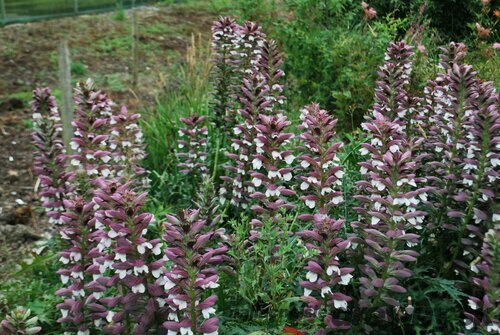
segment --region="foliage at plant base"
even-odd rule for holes
[[[46,249],[8,283],[0,296],[2,311],[21,304],[33,310],[47,334],[147,334],[190,335],[245,334],[404,334],[499,333],[498,254],[500,136],[499,95],[491,83],[482,80],[472,66],[465,63],[466,48],[454,42],[443,49],[437,77],[429,80],[422,94],[413,89],[418,47],[404,41],[376,41],[371,75],[345,85],[375,99],[371,106],[359,103],[358,122],[366,115],[361,128],[341,138],[338,134],[345,125],[312,100],[296,116],[284,78],[283,62],[276,42],[267,38],[259,24],[221,17],[213,24],[213,73],[204,77],[212,82],[211,91],[201,84],[189,94],[200,101],[195,109],[185,103],[177,120],[166,123],[166,115],[146,119],[144,136],[136,115],[117,105],[90,81],[78,84],[75,93],[76,110],[70,149],[61,146],[57,109],[48,89],[34,91],[36,171],[43,182],[42,206],[58,220]],[[6,331],[41,331],[25,310],[1,322]],[[373,3],[360,3],[360,29],[370,29],[383,11]],[[140,164],[146,156],[143,141],[153,144],[148,153],[163,156],[150,158],[154,183],[150,186],[145,169]],[[330,6],[308,8],[327,27],[332,14],[323,12]],[[47,290],[38,304],[32,292]],[[337,17],[349,5],[338,2]],[[24,298],[15,293],[16,286],[27,292]],[[304,64],[304,73],[314,73],[314,68]],[[304,11],[309,1],[295,3]],[[160,138],[169,143],[154,144]]]

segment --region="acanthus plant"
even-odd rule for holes
[[[359,305],[361,309],[367,309],[366,316],[371,312],[381,320],[390,321],[395,313],[395,308],[401,305],[400,296],[408,291],[401,285],[405,278],[411,277],[412,273],[405,264],[416,261],[418,253],[410,249],[418,244],[420,238],[414,232],[423,228],[423,223],[426,213],[418,209],[420,203],[427,200],[429,187],[420,187],[421,179],[416,176],[419,161],[412,151],[415,144],[409,143],[400,124],[393,122],[379,113],[375,113],[374,118],[361,126],[367,132],[370,142],[362,144],[361,154],[368,155],[368,160],[360,163],[362,180],[357,183],[360,192],[355,198],[362,204],[357,209],[361,220],[351,223],[362,238],[364,246],[362,250],[365,263],[358,266],[363,275],[360,279],[360,296]]]
[[[50,89],[46,88],[39,88],[33,91],[32,111],[34,124],[33,139],[33,143],[36,149],[34,153],[34,171],[40,181],[40,189],[38,193],[41,199],[42,205],[45,209],[49,218],[49,222],[57,225],[61,223],[60,218],[61,214],[64,210],[63,199],[71,192],[70,181],[72,174],[66,171],[66,154],[62,138],[62,130],[61,121],[55,97],[51,95]]]
[[[413,116],[411,112],[415,109],[413,102],[408,90],[410,83],[412,68],[413,47],[408,45],[403,41],[391,42],[385,55],[384,63],[380,68],[378,72],[378,81],[376,82],[375,97],[375,103],[373,107],[374,113],[380,113],[387,117],[389,120],[401,122],[402,126],[406,127],[406,121]]]
[[[77,195],[69,199],[65,199],[64,203],[66,210],[61,217],[63,225],[60,231],[61,237],[69,246],[59,253],[59,260],[62,264],[57,273],[60,275],[63,287],[56,291],[56,295],[63,297],[64,301],[56,306],[61,311],[62,317],[57,321],[66,324],[68,329],[74,331],[79,335],[89,335],[94,326],[93,321],[102,319],[99,313],[103,308],[96,302],[101,296],[103,286],[108,285],[109,278],[100,278],[99,267],[94,267],[93,261],[101,256],[96,247],[96,241],[100,232],[95,230],[94,209],[95,203]],[[95,280],[95,285],[90,284]]]
[[[465,327],[467,331],[476,328],[485,334],[500,334],[500,321],[498,312],[500,309],[500,232],[497,226],[488,231],[485,235],[482,247],[480,261],[476,266],[478,276],[472,279],[477,288],[477,296],[471,296],[468,300],[469,311],[465,313]],[[496,224],[500,223],[499,213],[496,213]]]
[[[15,335],[24,334],[29,335],[41,333],[42,329],[38,324],[38,316],[31,317],[31,310],[19,306],[14,309],[5,319],[0,322],[0,335]]]
[[[93,268],[98,271],[96,275],[97,287],[101,278],[107,278],[117,289],[116,293],[105,291],[106,285],[100,285],[100,289],[104,292],[98,301],[107,308],[101,314],[106,321],[102,320],[100,326],[106,333],[115,334],[145,334],[152,330],[158,331],[162,322],[166,320],[165,293],[163,286],[166,280],[164,267],[166,262],[163,251],[163,244],[160,238],[150,239],[148,231],[155,218],[152,214],[143,211],[144,203],[147,193],[136,193],[131,187],[130,183],[123,183],[101,178],[95,182],[99,188],[95,193],[93,201],[98,207],[95,217],[95,225],[103,232],[97,236],[97,246],[93,253],[103,255],[94,260]]]
[[[342,191],[337,189],[342,186],[343,171],[337,154],[343,142],[335,142],[335,129],[336,121],[316,103],[302,108],[300,118],[302,122],[301,126],[303,133],[299,136],[303,144],[302,153],[298,158],[301,167],[297,174],[300,181],[300,198],[311,211],[317,214],[307,213],[299,215],[301,220],[313,221],[312,228],[299,232],[298,236],[305,240],[309,255],[305,257],[308,262],[306,280],[299,282],[304,289],[302,300],[307,303],[306,313],[309,319],[322,318],[323,327],[316,332],[317,335],[326,334],[328,330],[349,329],[349,323],[339,319],[336,310],[347,311],[347,303],[353,299],[342,293],[339,285],[348,285],[352,277],[353,268],[342,266],[339,257],[350,245],[350,241],[342,238],[341,231],[344,227],[344,219],[336,220],[330,217],[330,213],[333,208],[343,202]]]
[[[110,140],[112,108],[115,104],[103,92],[94,90],[93,86],[93,82],[90,80],[85,83],[80,83],[75,90],[75,95],[74,99],[76,105],[75,118],[73,122],[74,132],[74,137],[71,142],[71,148],[74,152],[69,156],[71,164],[76,170],[79,183],[78,188],[89,188],[89,181],[101,176],[105,177],[114,177],[116,174],[116,170],[112,169],[113,157],[112,151],[117,148],[117,144],[111,145]],[[83,189],[79,192],[85,192]]]
[[[240,76],[237,64],[237,60],[239,56],[239,47],[241,26],[236,23],[234,19],[227,17],[221,17],[212,24],[212,41],[211,45],[213,61],[214,65],[213,70],[213,100],[211,107],[214,114],[214,122],[217,127],[226,127],[229,134],[235,121],[236,108],[237,102],[235,102],[236,95],[236,91],[239,90]]]
[[[268,90],[264,78],[255,73],[249,78],[244,80],[239,99],[242,106],[238,111],[242,121],[233,128],[234,135],[231,141],[231,146],[232,150],[227,155],[230,161],[224,166],[228,173],[220,178],[225,181],[219,191],[221,202],[224,203],[226,199],[230,199],[231,204],[247,208],[250,199],[249,195],[255,190],[250,178],[250,164],[256,151],[256,147],[254,140],[257,134],[256,123],[257,125],[259,115],[265,115],[265,111],[272,103],[267,97]]]
[[[147,171],[140,165],[146,156],[143,140],[143,133],[138,123],[141,116],[137,113],[130,113],[126,107],[122,106],[118,112],[110,116],[110,123],[111,129],[109,141],[109,147],[112,154],[113,162],[113,169],[117,170],[116,176],[121,178],[123,182],[134,181],[132,186],[144,188],[148,186],[149,181],[147,177]]]
[[[168,330],[168,335],[217,335],[219,319],[215,316],[215,306],[217,299],[216,295],[207,296],[209,291],[218,287],[219,274],[216,266],[226,261],[228,247],[221,242],[224,237],[224,229],[213,230],[206,226],[206,221],[199,217],[199,210],[184,210],[177,216],[167,215],[166,229],[164,238],[167,243],[165,254],[171,263],[171,269],[166,273],[165,288],[168,293],[166,301],[171,310],[168,316],[168,321],[163,323],[163,327]]]
[[[206,164],[207,155],[208,129],[204,125],[206,118],[205,116],[190,115],[189,117],[179,119],[186,127],[179,129],[178,150],[177,156],[179,161],[178,165],[181,173],[187,175],[197,181],[198,183],[209,175],[209,171]]]
[[[307,271],[306,280],[300,281],[300,285],[304,288],[304,295],[300,298],[308,305],[305,309],[306,315],[309,320],[322,319],[322,327],[314,334],[319,335],[326,335],[330,329],[334,331],[350,328],[350,324],[339,317],[341,313],[347,311],[348,303],[353,299],[342,292],[341,286],[349,285],[354,268],[342,266],[339,257],[352,244],[349,240],[341,237],[341,231],[344,226],[344,219],[335,220],[324,214],[315,214],[313,218],[313,227],[309,230],[305,230],[298,233],[301,238],[306,241],[306,247],[311,254],[306,258],[308,262],[305,268]]]
[[[340,204],[344,201],[341,190],[342,180],[344,173],[337,153],[342,146],[342,142],[335,142],[335,133],[334,128],[337,122],[330,115],[317,104],[313,104],[304,107],[301,111],[300,119],[302,120],[301,128],[304,130],[299,139],[303,142],[302,153],[298,158],[300,165],[300,169],[297,177],[300,181],[300,198],[310,210],[323,215],[328,215],[331,209],[335,206]],[[313,218],[313,214],[302,214],[300,218],[306,220]]]
[[[434,116],[434,109],[437,102],[441,99],[443,92],[440,87],[446,86],[447,78],[447,72],[452,68],[454,64],[460,65],[466,54],[466,46],[462,43],[451,42],[447,47],[441,49],[439,67],[441,71],[435,80],[429,80],[427,86],[423,89],[424,97],[419,103],[418,114],[411,120],[423,130],[425,136],[427,137],[431,124],[435,123]]]
[[[495,215],[498,215],[498,208],[495,190],[498,186],[500,159],[500,132],[499,95],[490,82],[483,82],[477,86],[477,97],[471,117],[464,126],[467,132],[467,150],[460,167],[462,172],[458,177],[456,190],[450,210],[447,214],[450,219],[450,227],[457,231],[460,244],[454,249],[450,261],[458,263],[462,268],[467,268],[476,273],[475,260],[479,255],[479,250],[486,231],[494,227]]]
[[[285,116],[275,116],[259,115],[259,122],[255,127],[258,131],[254,141],[256,148],[256,153],[253,157],[252,164],[253,169],[250,173],[255,191],[249,196],[253,199],[257,199],[257,203],[251,207],[252,211],[259,215],[259,219],[255,218],[250,221],[251,225],[258,231],[251,232],[257,238],[259,228],[269,220],[276,223],[278,219],[277,215],[281,209],[290,210],[295,208],[294,204],[290,202],[287,198],[296,194],[290,187],[290,182],[293,177],[293,169],[292,164],[295,159],[292,151],[285,148],[295,136],[291,133],[286,133],[286,127],[291,124]]]
[[[441,82],[435,87],[434,96],[433,116],[430,120],[428,138],[425,143],[428,160],[424,170],[428,176],[428,181],[434,190],[430,199],[432,218],[428,229],[433,229],[437,236],[439,248],[443,248],[438,254],[448,260],[447,252],[453,253],[462,248],[460,243],[452,243],[448,250],[443,249],[451,243],[446,241],[457,239],[450,237],[457,233],[457,227],[452,223],[453,219],[449,215],[455,201],[453,197],[461,190],[462,171],[465,158],[467,154],[467,140],[468,128],[474,114],[474,108],[477,98],[477,80],[471,66],[453,64]],[[444,271],[452,269],[453,262],[449,262]]]

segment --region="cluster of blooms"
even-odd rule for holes
[[[168,293],[166,302],[171,309],[167,321],[163,323],[163,327],[168,330],[168,335],[217,335],[219,319],[214,316],[217,296],[213,295],[205,298],[210,289],[218,288],[218,271],[214,266],[225,261],[228,247],[217,241],[223,237],[224,230],[220,229],[213,231],[206,226],[206,221],[199,217],[199,210],[187,210],[180,213],[178,217],[167,215],[166,232],[164,238],[168,245],[164,252],[172,264],[170,271],[166,274],[165,287]]]
[[[472,116],[464,126],[467,134],[467,141],[465,157],[463,157],[460,167],[461,173],[458,177],[458,183],[450,210],[447,214],[450,219],[452,227],[458,229],[461,246],[457,248],[453,259],[464,268],[468,268],[475,272],[474,262],[479,253],[484,233],[493,226],[492,219],[495,215],[494,204],[496,200],[494,191],[499,179],[500,153],[500,114],[498,109],[499,101],[499,95],[490,82],[479,83],[477,90],[477,97]],[[457,259],[459,249],[463,252],[462,259]],[[454,218],[458,222],[453,222]]]
[[[462,43],[456,43],[452,42],[445,48],[441,48],[442,53],[439,55],[440,59],[439,66],[445,73],[439,73],[435,80],[430,80],[424,90],[424,98],[419,103],[418,115],[417,115],[412,119],[425,133],[426,137],[428,134],[430,125],[435,123],[434,116],[434,106],[442,99],[443,93],[442,87],[446,87],[447,75],[448,70],[452,68],[454,63],[455,64],[459,65],[466,55],[466,46]]]
[[[63,226],[60,232],[62,239],[68,242],[69,247],[59,253],[59,260],[62,264],[58,272],[64,287],[56,291],[56,295],[64,297],[64,301],[56,306],[63,315],[57,322],[70,323],[78,335],[88,335],[92,326],[92,320],[100,318],[90,309],[96,301],[101,291],[100,285],[89,285],[93,280],[94,271],[89,270],[93,268],[93,259],[100,257],[100,252],[94,249],[99,233],[95,228],[94,211],[95,203],[75,195],[71,200],[64,199],[66,212],[62,214],[61,219]]]
[[[332,207],[341,203],[344,201],[341,190],[343,173],[337,153],[342,146],[342,142],[334,142],[336,120],[331,117],[326,110],[322,110],[318,104],[313,104],[302,108],[300,117],[303,131],[300,137],[305,146],[302,149],[303,153],[299,158],[301,169],[298,177],[301,182],[300,187],[300,191],[301,195],[300,200],[304,201],[306,206],[312,210],[320,214],[327,215]],[[304,214],[299,217],[305,220],[312,220],[313,214]]]
[[[144,178],[147,172],[140,165],[142,161],[146,156],[144,148],[142,131],[138,124],[140,114],[131,114],[126,107],[122,106],[119,112],[110,117],[111,133],[110,131],[109,145],[112,156],[114,162],[113,169],[117,170],[117,175],[127,181],[134,179],[136,186],[147,186],[148,182],[147,178]]]
[[[113,113],[112,108],[114,104],[103,92],[93,90],[93,81],[89,80],[85,83],[77,86],[74,99],[76,104],[75,119],[73,123],[75,137],[72,139],[71,146],[73,154],[69,156],[71,159],[70,164],[76,168],[79,173],[86,174],[88,179],[94,179],[101,176],[106,177],[115,177],[116,171],[111,168],[113,157],[112,152],[117,144],[111,144],[109,140],[111,131],[110,126]]]
[[[236,92],[240,86],[234,84],[238,82],[239,75],[236,61],[238,54],[241,27],[236,23],[234,19],[227,17],[221,17],[212,24],[212,54],[214,66],[213,69],[213,101],[211,105],[211,109],[214,113],[215,123],[217,127],[226,126],[226,123],[234,124],[235,102]]]
[[[238,93],[243,79],[251,75],[258,68],[257,64],[261,56],[265,36],[261,31],[260,26],[253,22],[247,21],[241,26],[236,23],[233,19],[226,17],[222,17],[213,23],[212,28],[212,50],[214,62],[214,101],[212,105],[215,116],[215,125],[224,127],[228,134],[236,123],[237,116],[235,112],[238,108]]]
[[[498,317],[498,311],[500,307],[500,297],[499,293],[500,289],[500,231],[498,227],[491,229],[486,233],[481,252],[481,257],[482,261],[477,265],[477,272],[483,276],[472,279],[473,281],[481,291],[482,296],[478,297],[469,297],[468,304],[471,310],[465,313],[465,326],[467,330],[472,330],[475,326],[487,334],[500,334],[500,321]],[[500,221],[498,218],[496,224]]]
[[[199,180],[208,176],[208,169],[206,165],[207,153],[208,132],[207,128],[202,125],[207,117],[203,116],[191,115],[189,117],[180,119],[181,122],[185,124],[185,128],[181,128],[179,131],[178,149],[182,150],[176,154],[179,160],[178,167],[181,169],[180,172],[195,177]]]
[[[272,102],[270,105],[266,107],[264,111],[271,114],[278,109],[277,108],[276,104],[283,105],[286,98],[283,94],[284,87],[281,81],[284,76],[284,72],[280,69],[283,62],[275,40],[263,40],[260,57],[257,63],[258,74],[264,77],[265,81],[266,99]]]
[[[307,303],[306,314],[313,318],[319,317],[326,313],[323,321],[326,329],[322,329],[315,334],[319,335],[327,335],[327,329],[334,330],[346,329],[350,328],[350,323],[333,316],[330,309],[346,311],[348,303],[352,298],[340,292],[340,285],[349,285],[354,269],[349,267],[342,267],[339,260],[339,255],[349,247],[351,242],[340,237],[340,232],[344,224],[344,220],[335,220],[324,214],[316,214],[313,218],[314,225],[311,230],[305,230],[298,233],[301,238],[306,241],[306,247],[313,255],[308,258],[308,263],[305,268],[307,272],[305,281],[300,281],[300,285],[304,288],[304,295],[301,299]],[[316,292],[316,296],[311,295]]]
[[[40,188],[39,195],[51,223],[60,224],[60,215],[64,211],[63,200],[70,191],[70,186],[68,182],[72,174],[65,171],[66,156],[63,142],[62,141],[62,132],[61,121],[55,98],[51,93],[50,89],[46,88],[40,88],[33,91],[32,111],[34,124],[33,139],[33,143],[36,149],[34,153],[34,171],[40,180]]]
[[[99,297],[101,303],[108,307],[101,312],[105,319],[103,329],[113,334],[117,334],[132,330],[134,334],[146,334],[148,330],[153,329],[165,319],[166,312],[163,286],[166,281],[164,266],[166,262],[161,239],[151,239],[147,237],[148,228],[154,219],[153,215],[142,211],[143,203],[148,193],[138,194],[130,188],[130,184],[125,184],[100,178],[96,183],[99,188],[95,193],[94,202],[99,208],[95,214],[95,225],[101,232],[96,239],[97,245],[93,255],[103,254],[93,260],[93,267],[96,283],[88,286],[99,286],[102,292],[106,288],[102,283],[105,278],[115,286],[119,287],[118,292],[111,296],[105,293],[105,298]]]
[[[250,169],[249,165],[256,151],[256,146],[254,140],[257,135],[257,130],[255,127],[258,122],[258,115],[265,115],[265,111],[272,103],[267,97],[266,81],[261,77],[254,73],[250,78],[243,80],[242,93],[240,100],[243,108],[238,110],[239,114],[244,121],[233,128],[234,136],[231,140],[231,144],[232,152],[227,154],[231,162],[224,167],[229,173],[225,176],[220,177],[225,182],[220,190],[220,199],[223,204],[227,198],[231,198],[231,204],[246,207],[249,201],[249,195],[253,193],[254,187],[250,179]]]
[[[359,267],[364,276],[360,278],[360,308],[371,308],[377,316],[384,320],[391,320],[391,308],[400,304],[397,294],[406,292],[405,288],[399,284],[401,280],[411,276],[411,272],[403,263],[415,261],[418,254],[407,248],[415,246],[418,242],[419,236],[410,232],[421,228],[426,213],[417,209],[420,201],[426,201],[428,188],[419,187],[421,179],[416,177],[415,171],[418,167],[411,150],[412,145],[407,142],[401,125],[393,122],[380,113],[376,113],[372,122],[362,124],[363,129],[367,132],[370,142],[362,144],[361,155],[370,155],[367,161],[360,163],[363,179],[357,183],[361,194],[354,197],[362,204],[356,209],[362,221],[352,223],[362,237],[365,245],[363,252],[367,263]]]
[[[0,334],[5,335],[10,335],[27,334],[27,335],[40,333],[42,329],[40,326],[37,326],[38,321],[38,317],[31,317],[31,310],[23,308],[19,306],[12,311],[11,314],[6,316],[6,319],[0,322]]]
[[[410,119],[407,114],[413,114],[412,100],[407,91],[407,87],[409,86],[412,69],[412,63],[411,58],[413,55],[413,47],[408,45],[403,41],[398,42],[391,42],[387,50],[384,63],[380,68],[378,72],[378,81],[376,82],[374,111],[382,114],[390,120],[400,122],[404,127],[407,119]]]
[[[271,218],[275,223],[277,219],[276,216],[280,209],[290,210],[296,207],[287,201],[286,197],[295,195],[295,191],[289,188],[289,184],[293,177],[291,164],[294,162],[295,157],[291,151],[284,148],[294,136],[292,133],[286,133],[285,128],[291,124],[285,116],[276,116],[259,115],[259,122],[255,127],[257,131],[257,135],[254,141],[256,148],[256,153],[253,157],[252,164],[253,169],[250,173],[256,191],[251,194],[251,198],[258,200],[258,204],[252,206],[252,211],[265,219]],[[262,225],[264,221],[254,218],[251,222],[255,229]]]

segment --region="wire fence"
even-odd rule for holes
[[[116,10],[121,8],[125,9],[158,1],[153,0],[0,0],[0,25],[3,25],[41,20],[86,14],[106,12]]]

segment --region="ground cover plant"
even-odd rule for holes
[[[500,139],[499,95],[491,82],[483,81],[473,67],[465,62],[467,50],[463,43],[451,43],[441,49],[438,75],[429,79],[423,91],[413,90],[416,48],[403,40],[388,43],[371,92],[374,103],[367,109],[359,130],[346,135],[333,114],[314,101],[296,110],[289,101],[281,50],[258,23],[221,17],[212,26],[211,60],[198,54],[192,46],[182,89],[193,100],[170,97],[184,112],[167,116],[154,114],[141,121],[140,116],[115,103],[90,80],[78,83],[73,93],[76,106],[71,145],[64,147],[57,103],[49,88],[33,91],[33,144],[41,205],[51,219],[52,237],[46,242],[47,248],[21,271],[37,277],[48,291],[38,312],[17,307],[0,323],[1,334],[204,334],[426,334],[500,334],[499,305],[499,191]],[[375,9],[365,4],[366,19],[373,19]],[[210,78],[211,86],[203,86],[203,78]]]

